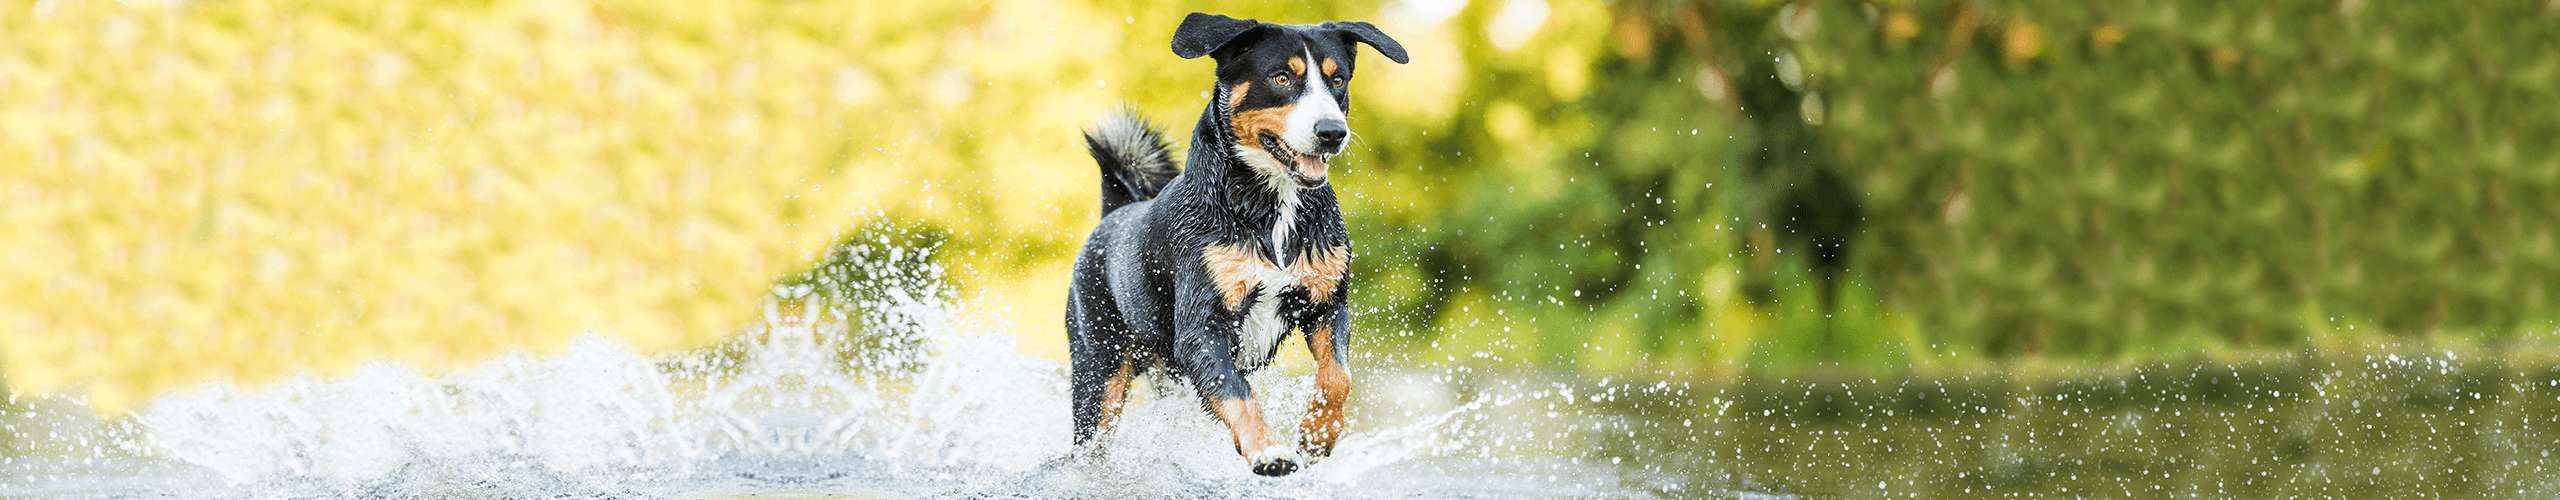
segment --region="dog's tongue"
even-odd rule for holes
[[[1328,164],[1324,159],[1317,156],[1300,154],[1297,159],[1299,174],[1311,179],[1323,179],[1328,173]]]

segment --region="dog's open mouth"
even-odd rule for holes
[[[1304,187],[1313,187],[1324,183],[1328,172],[1328,162],[1331,155],[1304,154],[1289,148],[1276,135],[1266,132],[1259,134],[1259,140],[1265,151],[1269,151],[1274,158],[1284,163],[1284,168],[1294,181]]]

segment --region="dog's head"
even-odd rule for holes
[[[1172,38],[1172,50],[1183,59],[1208,55],[1216,61],[1217,88],[1215,105],[1229,119],[1230,129],[1224,131],[1246,163],[1274,183],[1293,182],[1299,186],[1317,186],[1325,182],[1330,157],[1341,152],[1352,134],[1345,113],[1349,105],[1348,85],[1355,69],[1353,43],[1366,43],[1396,63],[1406,63],[1408,57],[1399,43],[1365,22],[1329,22],[1313,25],[1284,25],[1195,12],[1185,18]]]

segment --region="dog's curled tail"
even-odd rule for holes
[[[1129,108],[1108,113],[1100,122],[1083,132],[1089,152],[1099,165],[1101,172],[1101,211],[1106,214],[1124,205],[1153,198],[1178,173],[1161,132]]]

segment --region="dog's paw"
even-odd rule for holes
[[[1248,458],[1255,474],[1274,477],[1288,475],[1298,470],[1303,461],[1295,451],[1287,447],[1281,446],[1274,446],[1255,453]]]
[[[1255,463],[1252,470],[1258,475],[1275,477],[1288,475],[1296,471],[1298,466],[1293,460],[1284,458]]]

